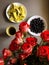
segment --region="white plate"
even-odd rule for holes
[[[25,8],[26,14],[26,15],[23,19],[23,20],[19,21],[20,23],[22,21],[26,18],[27,14],[27,10],[25,6],[22,4],[17,2],[13,2],[15,3],[11,3],[7,8],[6,11],[6,15],[9,20],[9,16],[8,13],[7,13],[11,6],[11,4],[12,4],[19,6],[17,5],[22,6]],[[16,22],[11,20],[11,22],[16,23]]]
[[[42,31],[45,31],[47,28],[47,24],[46,20],[42,17],[37,15],[30,17],[28,21],[27,22],[30,26],[30,21],[31,21],[36,18],[39,18],[43,20],[45,27],[46,28]],[[32,33],[30,29],[28,29],[28,32],[32,35],[36,36],[40,36],[41,33],[37,33],[37,34],[33,32]]]

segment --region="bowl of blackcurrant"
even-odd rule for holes
[[[47,28],[47,23],[45,19],[41,16],[37,15],[30,17],[28,21],[26,22],[30,25],[30,29],[29,27],[28,32],[32,35],[36,36],[40,36],[41,32],[45,31]]]

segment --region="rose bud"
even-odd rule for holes
[[[30,44],[26,42],[21,46],[21,50],[22,49],[24,53],[31,53],[32,51],[32,45],[30,45]]]
[[[19,29],[22,33],[24,33],[28,32],[29,27],[31,27],[26,23],[28,22],[22,22],[21,24],[20,22]]]
[[[1,57],[0,60],[0,65],[4,65],[4,61]]]
[[[23,43],[23,39],[21,38],[15,38],[14,41],[15,43],[21,45]]]
[[[24,65],[27,65],[25,62]]]
[[[3,54],[3,58],[6,59],[11,56],[12,56],[12,52],[8,49],[4,48],[2,52]]]
[[[42,38],[44,42],[48,42],[49,44],[49,31],[47,30],[41,33],[41,38]]]
[[[14,64],[17,62],[17,58],[11,58],[10,61],[13,65]]]
[[[19,50],[20,46],[21,45],[16,44],[15,40],[12,40],[11,44],[10,44],[9,48],[11,51],[15,51]]]
[[[30,37],[26,38],[26,41],[33,46],[33,47],[37,45],[37,39],[34,37]]]
[[[21,38],[16,37],[16,38],[12,40],[12,43],[16,43],[16,44],[20,45],[20,43],[23,43],[23,39]]]
[[[19,38],[23,38],[24,35],[23,35],[21,31],[17,31],[19,32],[16,32],[16,37]]]

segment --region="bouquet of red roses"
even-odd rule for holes
[[[20,23],[19,27],[19,31],[15,33],[15,37],[11,42],[9,48],[10,49],[4,48],[2,52],[3,58],[0,58],[0,65],[41,65],[39,64],[44,65],[48,65],[49,63],[49,31],[47,30],[41,33],[41,36],[42,40],[41,44],[39,44],[37,43],[37,39],[35,37],[31,36],[27,37],[28,28],[31,27],[26,23],[28,22],[24,22]],[[45,63],[45,58],[46,60],[47,63]],[[44,58],[44,62],[43,60]]]

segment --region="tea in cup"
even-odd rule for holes
[[[16,28],[14,26],[10,26],[6,28],[6,34],[9,36],[13,36],[16,32]]]

